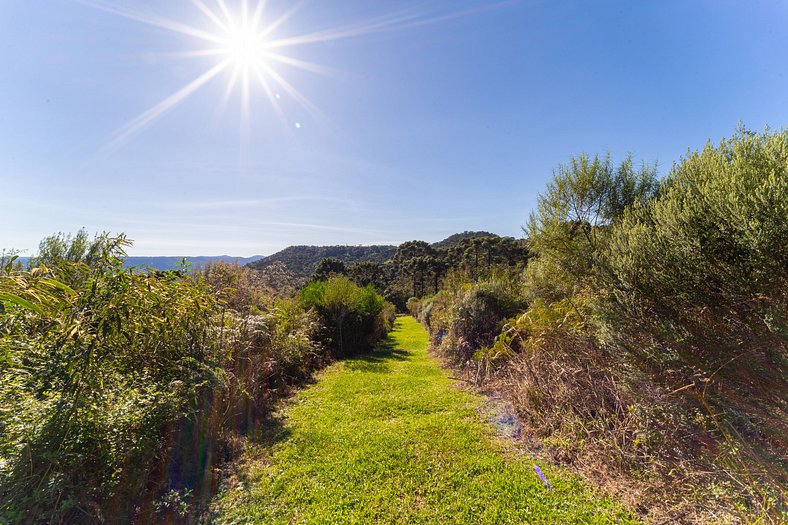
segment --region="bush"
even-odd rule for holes
[[[584,288],[593,287],[598,273],[598,260],[606,242],[609,226],[618,221],[624,211],[635,203],[648,201],[657,191],[656,169],[645,165],[636,170],[631,157],[627,157],[617,168],[613,168],[609,156],[604,158],[581,155],[571,158],[567,165],[559,165],[545,192],[538,197],[536,210],[530,217],[527,230],[531,250],[538,258],[529,262],[531,300],[539,297],[557,300],[571,296]]]
[[[647,302],[669,307],[735,305],[765,297],[772,297],[784,287],[788,273],[788,132],[757,134],[742,130],[716,147],[709,144],[701,151],[690,154],[672,169],[658,198],[630,209],[613,229],[607,253],[607,261],[614,278],[613,284],[621,296],[637,302]]]
[[[0,517],[2,523],[172,522],[177,519],[193,522],[216,486],[215,467],[226,459],[234,434],[256,431],[275,394],[280,394],[325,361],[322,347],[314,342],[319,320],[294,300],[270,298],[253,271],[233,265],[217,264],[192,277],[180,272],[141,273],[123,268],[124,247],[130,244],[122,237],[97,236],[92,248],[83,250],[85,234],[78,235],[78,246],[72,250],[70,237],[56,236],[47,240],[36,267],[24,272],[9,261],[0,275]]]
[[[107,242],[92,264],[50,258],[51,267],[39,267],[27,272],[14,272],[0,279],[0,295],[6,313],[0,315],[0,345],[2,349],[0,399],[2,414],[0,425],[0,522],[52,522],[101,521],[109,504],[123,502],[112,511],[122,521],[133,513],[132,497],[145,492],[150,476],[160,461],[162,435],[169,425],[187,415],[192,400],[221,379],[220,364],[210,352],[215,339],[211,319],[215,301],[204,285],[183,280],[170,271],[160,275],[135,274],[122,270],[123,238]]]
[[[322,321],[321,340],[331,348],[334,355],[339,358],[355,355],[361,352],[368,350],[390,330],[393,319],[394,311],[381,296],[377,294],[372,286],[360,287],[344,276],[336,276],[324,281],[319,281],[311,283],[302,289],[300,296],[301,305],[307,309],[314,309]]]
[[[479,282],[471,282],[453,275],[449,280],[450,286],[432,297],[421,301],[419,308],[419,321],[427,327],[433,344],[440,347],[443,354],[459,363],[466,363],[479,348],[491,345],[500,331],[507,318],[520,312],[527,307],[521,293],[522,287],[519,274],[515,271],[500,271]]]

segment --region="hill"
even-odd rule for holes
[[[272,255],[248,264],[252,268],[261,270],[277,262],[282,262],[296,277],[308,277],[312,275],[321,260],[327,258],[336,258],[347,264],[362,262],[384,262],[394,257],[398,246],[387,245],[353,246],[346,245],[328,246],[310,246],[300,245],[288,247]],[[450,236],[431,245],[434,249],[449,248],[454,246],[464,239],[480,237],[499,237],[498,235],[484,231],[465,231]]]
[[[479,237],[500,237],[496,234],[484,231],[465,231],[461,233],[454,234],[441,241],[432,244],[432,247],[440,249],[441,248],[448,248],[453,246],[460,242],[463,239]]]
[[[307,277],[311,275],[321,260],[329,257],[338,259],[348,264],[358,262],[383,262],[393,257],[398,247],[391,245],[353,246],[342,245],[334,246],[305,246],[291,246],[261,260],[253,262],[248,265],[252,268],[261,270],[276,262],[281,262],[298,277]]]

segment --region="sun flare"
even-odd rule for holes
[[[231,96],[240,94],[241,125],[245,129],[260,100],[266,102],[285,128],[298,130],[304,127],[303,123],[287,116],[285,108],[291,100],[317,122],[331,124],[320,110],[286,78],[287,71],[279,70],[290,68],[326,75],[336,75],[337,71],[295,56],[290,51],[297,47],[388,31],[422,26],[493,9],[518,0],[503,0],[478,6],[471,0],[471,8],[447,10],[411,7],[359,23],[298,35],[281,35],[288,20],[304,5],[298,1],[281,14],[274,14],[267,8],[267,0],[191,0],[192,5],[202,14],[202,21],[194,25],[118,5],[109,0],[74,0],[91,7],[142,23],[186,36],[194,40],[192,50],[166,54],[176,58],[216,58],[215,62],[191,81],[115,131],[104,148],[108,151],[117,150],[131,138],[207,84],[221,76],[227,77],[224,96],[217,100],[217,108],[223,112]],[[464,6],[465,2],[453,5]]]
[[[266,43],[261,34],[257,33],[251,28],[240,28],[227,35],[224,51],[225,56],[229,59],[234,66],[243,69],[250,69],[261,68],[265,66],[267,62],[267,54]]]

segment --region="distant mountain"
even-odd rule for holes
[[[496,234],[484,231],[465,231],[465,232],[454,234],[441,241],[432,244],[432,247],[437,248],[448,248],[454,246],[462,240],[467,238],[484,237],[500,237]]]
[[[249,257],[241,257],[224,255],[218,256],[133,256],[127,257],[124,263],[125,267],[150,267],[159,270],[170,270],[175,268],[184,258],[195,268],[218,262],[236,263],[240,265],[244,265],[258,261],[265,257],[261,255],[257,255]]]
[[[130,267],[153,268],[157,270],[173,270],[184,258],[195,267],[202,267],[210,263],[214,263],[219,261],[244,265],[257,261],[264,258],[264,256],[258,255],[245,258],[225,255],[219,256],[135,256],[127,257],[124,262],[125,267]],[[18,261],[24,266],[27,266],[30,257],[19,257]]]
[[[340,245],[338,246],[291,246],[281,251],[257,261],[249,264],[251,268],[261,270],[277,261],[282,263],[298,277],[310,277],[322,259],[331,257],[341,260],[347,264],[366,261],[375,262],[383,262],[393,257],[398,247],[390,245],[354,246]]]

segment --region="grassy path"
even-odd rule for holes
[[[265,461],[250,461],[239,485],[223,494],[218,504],[217,523],[359,523],[444,524],[563,523],[633,523],[613,502],[596,498],[569,476],[543,468],[555,490],[547,491],[534,472],[532,460],[506,451],[477,412],[481,399],[457,389],[427,351],[427,333],[410,317],[400,317],[387,342],[372,355],[337,363],[320,375],[317,383],[301,392],[283,411],[284,424],[275,443],[264,453]]]

